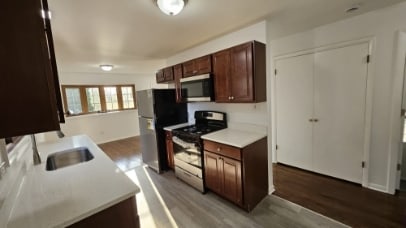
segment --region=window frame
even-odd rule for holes
[[[97,113],[107,113],[120,111],[133,110],[137,109],[136,92],[134,84],[117,84],[115,85],[61,85],[63,100],[64,109],[64,113],[66,117],[75,116],[85,115]],[[66,93],[66,89],[70,88],[75,88],[79,89],[81,102],[82,111],[81,113],[73,114],[68,113],[68,106]],[[101,111],[89,112],[87,99],[86,88],[98,88],[99,92],[99,96],[101,105]],[[104,88],[106,87],[115,87],[117,92],[118,109],[114,110],[107,110],[106,105],[106,100]],[[134,108],[123,108],[123,102],[122,87],[132,87],[132,92],[134,104]]]

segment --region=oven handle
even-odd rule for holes
[[[185,149],[194,148],[196,147],[194,143],[190,143],[186,142],[175,136],[173,136],[172,139],[173,142]]]

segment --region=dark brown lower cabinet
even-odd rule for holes
[[[165,132],[166,138],[166,151],[167,155],[168,167],[174,170],[174,152],[172,138],[172,133],[171,131],[167,131]]]
[[[251,211],[268,193],[268,171],[267,148],[267,138],[265,137],[243,148],[238,148],[204,139],[205,187],[246,210]]]
[[[86,228],[90,227],[107,228],[113,227],[118,228],[139,228],[140,226],[139,218],[137,212],[136,200],[135,196],[130,198],[112,206],[104,210],[82,220],[68,227],[71,228]]]

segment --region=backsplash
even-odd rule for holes
[[[268,124],[267,106],[266,102],[251,104],[229,104],[209,102],[200,102],[196,103],[188,103],[189,122],[194,122],[194,112],[198,110],[211,110],[223,112],[227,113],[228,127],[231,128],[245,130],[260,131],[266,133]]]

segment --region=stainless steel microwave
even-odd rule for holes
[[[208,101],[213,101],[214,96],[213,81],[212,76],[209,74],[205,74],[203,75],[199,75],[180,79],[181,89],[181,95],[183,100],[187,102]]]

